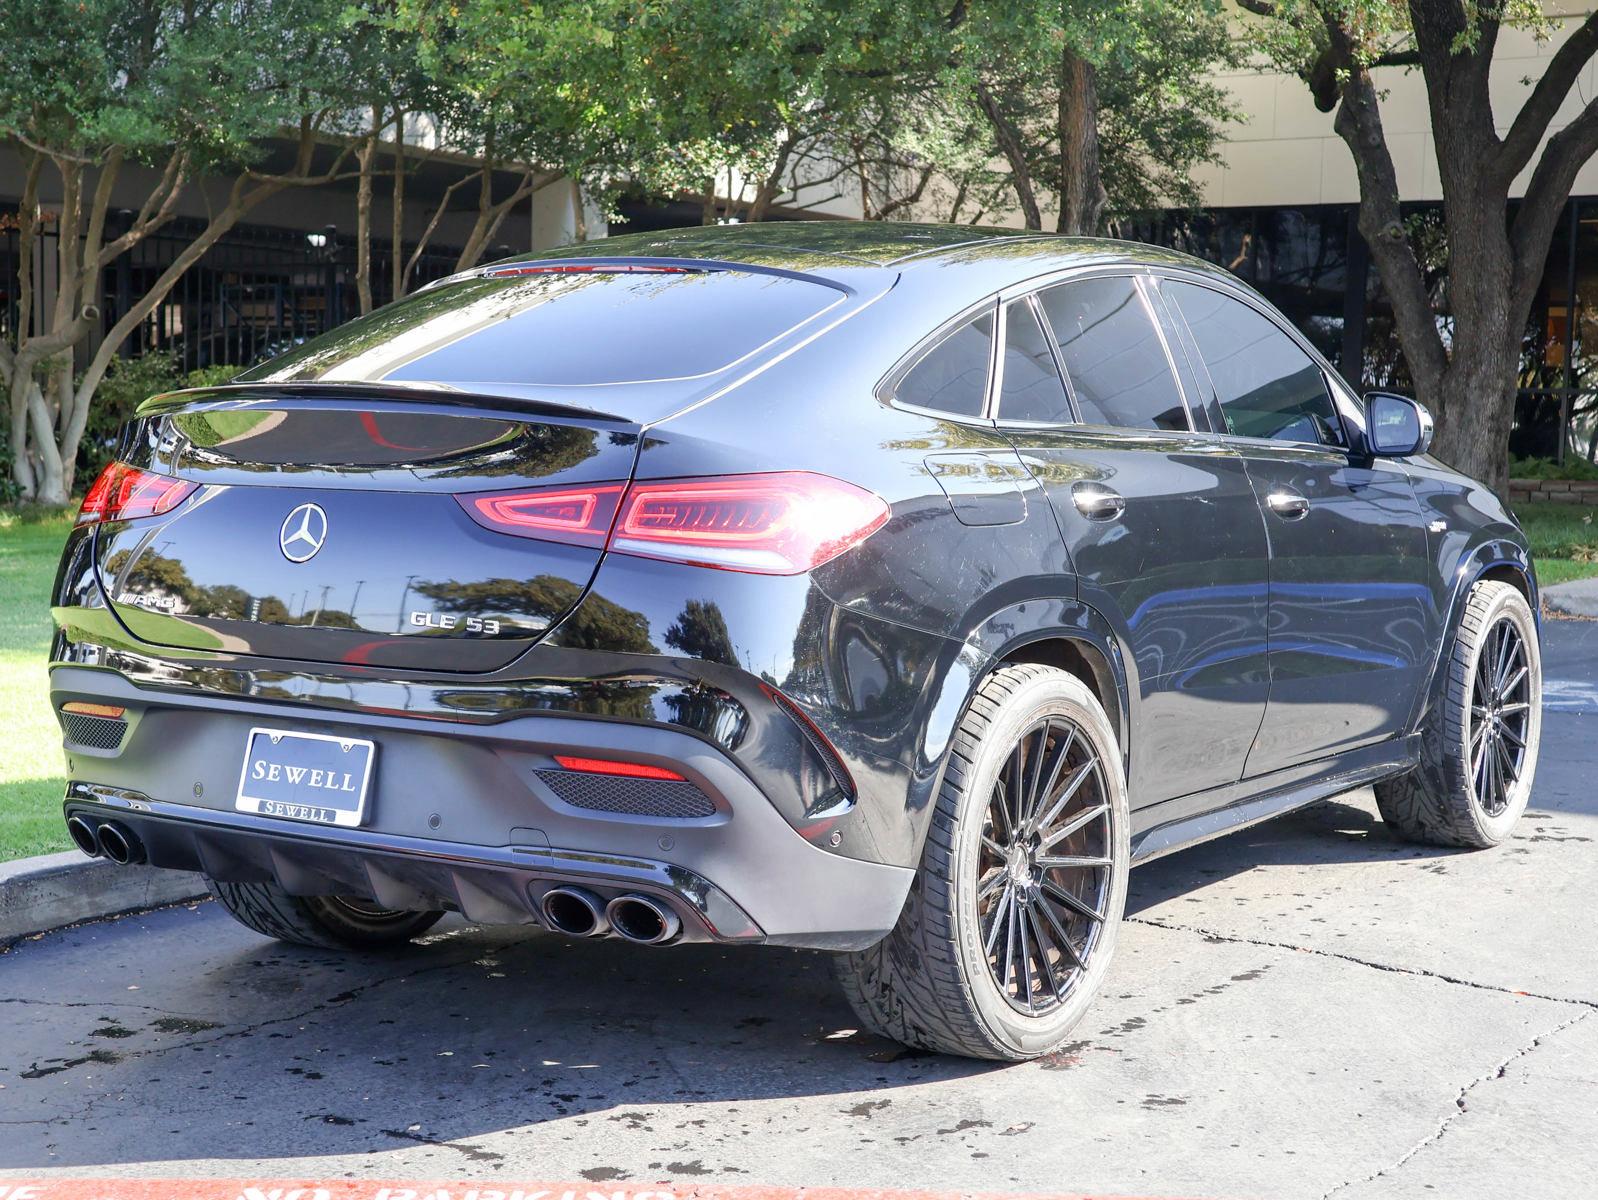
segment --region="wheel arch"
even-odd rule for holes
[[[1452,574],[1452,587],[1448,595],[1448,605],[1426,687],[1407,731],[1416,732],[1422,728],[1434,705],[1443,680],[1443,669],[1452,652],[1460,620],[1472,588],[1480,581],[1504,582],[1516,588],[1531,608],[1534,621],[1540,627],[1539,591],[1532,559],[1524,541],[1507,537],[1492,537],[1479,543],[1461,555]]]
[[[1007,665],[1030,663],[1057,667],[1084,681],[1105,709],[1121,750],[1123,770],[1129,769],[1131,744],[1136,726],[1138,686],[1135,666],[1106,617],[1077,600],[1050,599],[1021,602],[992,613],[966,636],[954,661],[939,682],[921,736],[911,806],[915,821],[913,861],[918,861],[928,829],[932,804],[942,783],[953,734],[989,675]]]
[[[1055,667],[1075,676],[1092,691],[1109,718],[1119,746],[1125,751],[1128,741],[1127,716],[1123,699],[1123,684],[1108,655],[1093,641],[1082,635],[1058,634],[1040,636],[1014,646],[994,661],[977,683],[978,688],[989,673],[1006,665],[1031,664]]]

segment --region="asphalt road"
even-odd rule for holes
[[[1598,622],[1548,625],[1549,703],[1533,808],[1512,843],[1490,853],[1435,852],[1394,842],[1361,792],[1137,870],[1118,963],[1076,1041],[1049,1061],[1007,1068],[917,1054],[858,1033],[818,954],[700,947],[655,951],[520,932],[444,928],[409,954],[357,959],[282,947],[250,935],[210,903],[82,927],[20,944],[0,958],[0,1168],[8,1175],[232,1175],[817,1185],[1271,1197],[1592,1196],[1598,1176],[1598,795]]]

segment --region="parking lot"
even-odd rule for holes
[[[1514,841],[1492,853],[1450,853],[1395,842],[1364,791],[1140,868],[1133,876],[1129,920],[1107,990],[1068,1047],[1045,1062],[1005,1067],[922,1055],[857,1032],[820,954],[690,947],[660,951],[445,924],[411,953],[352,959],[263,942],[208,903],[76,928],[19,944],[0,957],[0,1162],[5,1175],[236,1175],[816,1185],[1203,1196],[1589,1196],[1598,1173],[1598,793],[1598,622],[1546,625],[1549,688],[1537,792]]]

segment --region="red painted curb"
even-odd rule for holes
[[[13,1179],[0,1179],[0,1200],[1016,1200],[1015,1194],[856,1188],[803,1188],[772,1186],[723,1186],[709,1183],[607,1184],[559,1182],[525,1183],[410,1182],[234,1179]],[[1024,1200],[1157,1200],[1161,1198],[1078,1193],[1028,1193]]]

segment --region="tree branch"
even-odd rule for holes
[[[1582,167],[1598,150],[1598,100],[1594,100],[1569,124],[1549,140],[1539,158],[1510,231],[1511,246],[1516,258],[1516,277],[1519,281],[1512,304],[1529,306],[1543,275],[1540,269],[1526,269],[1527,264],[1544,262],[1554,227],[1562,213],[1576,176]]]
[[[1042,230],[1041,214],[1024,148],[1017,132],[1005,116],[996,98],[984,83],[978,80],[975,86],[975,93],[979,105],[991,125],[997,142],[1011,169],[1012,183],[1028,229]]]
[[[1512,179],[1527,165],[1562,103],[1576,83],[1580,73],[1598,50],[1598,12],[1595,12],[1559,47],[1514,119],[1492,164],[1495,175],[1505,182]]]
[[[1423,273],[1410,244],[1401,216],[1396,172],[1384,134],[1374,86],[1368,72],[1354,61],[1349,36],[1336,22],[1328,18],[1328,30],[1348,72],[1334,126],[1351,150],[1360,182],[1359,229],[1367,242],[1390,297],[1402,345],[1420,396],[1436,409],[1440,396],[1439,384],[1447,363],[1447,353],[1435,323]]]

